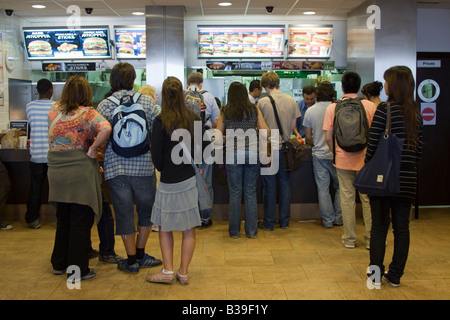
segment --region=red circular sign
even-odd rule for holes
[[[434,119],[435,117],[435,111],[433,109],[428,107],[422,110],[422,117],[424,121],[430,121]]]

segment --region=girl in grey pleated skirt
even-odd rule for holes
[[[160,231],[166,232],[173,231],[184,231],[195,227],[201,225],[201,222],[198,205],[198,191],[196,185],[196,179],[194,175],[193,177],[178,183],[173,183],[169,184],[160,182],[156,193],[155,200],[152,211],[152,216],[151,221],[156,225],[160,226]]]

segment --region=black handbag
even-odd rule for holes
[[[405,139],[399,138],[391,132],[391,113],[390,104],[387,103],[387,116],[384,136],[380,138],[376,151],[372,158],[368,161],[358,173],[354,179],[353,184],[358,191],[362,193],[374,196],[389,196],[400,193],[400,166],[403,147]]]
[[[300,167],[301,163],[301,157],[305,154],[304,145],[299,142],[296,138],[292,138],[287,141],[283,141],[281,145],[282,162],[284,171],[289,172],[296,171]],[[279,117],[277,111],[274,99],[269,94],[269,98],[272,104],[275,116],[280,133],[281,137],[283,137],[283,132]]]

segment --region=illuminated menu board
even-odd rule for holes
[[[302,26],[297,25],[295,26],[289,26],[289,31],[288,58],[330,58],[331,54],[333,26],[307,26],[309,25]]]
[[[105,27],[97,28],[75,29],[53,28],[55,29],[27,29],[23,30],[24,43],[27,55],[29,60],[48,60],[63,59],[67,60],[78,59],[100,59],[111,58],[109,46],[109,28]]]
[[[145,26],[125,26],[123,27],[115,27],[115,35],[116,57],[119,59],[142,59],[146,58],[146,33]]]
[[[198,26],[198,58],[256,58],[280,58],[284,57],[284,26]]]

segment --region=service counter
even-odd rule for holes
[[[5,220],[23,220],[26,209],[26,206],[30,184],[29,171],[29,167],[30,155],[28,150],[18,149],[0,149],[0,159],[4,164],[8,171],[11,183],[11,191],[5,207]],[[292,196],[291,201],[291,219],[307,220],[319,218],[317,191],[313,174],[311,149],[306,147],[306,152],[302,159],[302,164],[298,170],[291,173],[290,183]],[[213,172],[214,206],[213,219],[218,220],[228,220],[229,213],[228,208],[229,196],[228,187],[222,171],[223,169],[218,165],[214,163]],[[43,205],[41,209],[41,220],[55,220],[53,207],[47,203],[48,195],[48,181],[46,181],[42,192]],[[263,218],[263,195],[262,180],[259,176],[257,184],[257,190],[258,212],[259,218]],[[109,199],[109,191],[106,184],[105,193]]]

